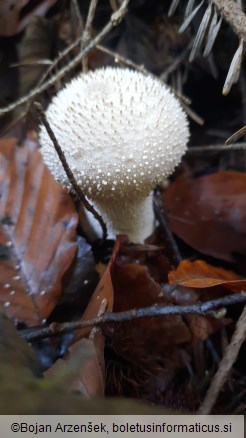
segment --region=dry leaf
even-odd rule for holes
[[[192,262],[188,260],[184,260],[184,261],[180,263],[178,267],[175,271],[171,271],[168,276],[169,278],[169,283],[172,285],[179,285],[187,287],[196,288],[207,288],[220,285],[223,286],[232,291],[241,291],[242,289],[246,289],[246,281],[232,271],[226,270],[225,269],[212,266],[201,260],[199,260]]]
[[[210,265],[203,261],[199,260],[193,262],[185,260],[179,264],[176,270],[170,272],[168,276],[170,285],[177,286],[172,295],[178,305],[189,305],[197,303],[199,301],[206,301],[220,297],[228,294],[228,289],[233,292],[239,292],[246,287],[246,281],[232,271],[227,270]],[[191,314],[183,316],[192,334],[194,340],[198,339],[202,340],[206,339],[229,321],[223,318],[219,320],[206,316]]]
[[[75,253],[76,247],[75,238],[76,234],[77,216],[70,197],[54,179],[44,164],[34,142],[27,141],[24,146],[18,147],[14,139],[0,141],[0,218],[1,222],[0,235],[1,260],[0,267],[0,301],[4,307],[8,316],[17,321],[21,321],[30,326],[39,324],[48,317],[57,303],[61,293],[61,282],[63,275],[71,263]]]

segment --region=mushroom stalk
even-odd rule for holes
[[[114,239],[117,234],[123,234],[127,235],[130,241],[134,243],[144,243],[144,241],[154,230],[154,225],[155,221],[153,207],[153,193],[141,199],[133,199],[130,203],[123,200],[98,201],[94,203],[95,208],[99,211],[107,225],[108,237],[110,239]],[[102,230],[98,223],[90,213],[87,210],[85,215],[88,222],[86,229],[90,237],[94,239],[102,237]]]

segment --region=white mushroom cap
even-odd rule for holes
[[[187,118],[178,101],[166,86],[151,77],[132,70],[107,67],[86,74],[82,74],[73,80],[55,96],[46,113],[47,117],[77,181],[85,195],[94,201],[102,211],[106,208],[108,216],[117,216],[113,205],[121,205],[121,210],[135,203],[142,202],[155,186],[171,174],[185,152],[189,134]],[[39,135],[44,159],[56,179],[69,188],[69,182],[52,143],[43,126]],[[118,225],[114,226],[115,219],[111,219],[113,233],[124,232]]]

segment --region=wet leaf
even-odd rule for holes
[[[0,302],[4,307],[8,316],[16,321],[20,321],[30,326],[39,324],[48,317],[55,306],[61,293],[61,280],[65,272],[71,263],[76,249],[75,236],[77,221],[77,215],[71,200],[69,196],[53,178],[44,164],[34,142],[26,142],[24,146],[18,147],[15,140],[1,140],[0,145],[0,219],[1,223],[0,232],[0,246],[1,250],[0,271]]]
[[[201,177],[195,179],[186,177],[177,179],[163,194],[163,201],[167,211],[169,224],[173,232],[175,233],[187,243],[202,253],[231,262],[236,260],[236,254],[246,255],[246,205],[245,201],[246,185],[246,174],[234,171],[224,171]]]

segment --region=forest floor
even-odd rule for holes
[[[2,307],[0,345],[0,392],[3,396],[0,405],[1,413],[67,413],[69,400],[69,413],[89,412],[126,412],[125,398],[149,403],[158,411],[159,407],[178,412],[233,414],[245,414],[246,398],[245,353],[246,301],[246,145],[244,139],[246,120],[246,86],[243,53],[244,31],[235,25],[233,12],[225,19],[219,1],[205,0],[195,15],[199,2],[194,2],[192,10],[187,9],[188,1],[137,0],[67,1],[45,0],[7,1],[0,3],[0,301]],[[189,118],[190,138],[187,152],[175,172],[163,186],[156,188],[154,195],[156,229],[144,244],[133,244],[122,234],[113,240],[91,242],[79,221],[79,200],[69,194],[52,176],[44,163],[39,150],[39,119],[33,103],[38,101],[45,109],[55,94],[72,78],[81,73],[109,65],[113,67],[126,67],[154,75],[169,85],[180,101]],[[43,388],[45,380],[50,396],[50,404]],[[106,397],[98,406],[88,403]],[[128,404],[132,413],[139,411],[137,406]],[[239,130],[228,145],[224,143]],[[224,0],[225,9],[232,1]],[[119,398],[117,404],[112,397]]]

